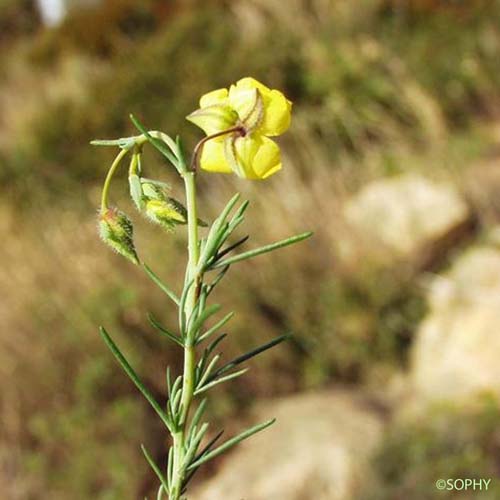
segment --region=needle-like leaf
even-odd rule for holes
[[[162,484],[161,483],[157,494],[157,500],[162,500],[163,498],[163,494],[164,492],[168,494],[168,492],[165,492],[164,488]]]
[[[185,306],[189,290],[194,283],[194,280],[190,280],[185,286],[180,299],[179,306],[178,311],[179,309],[179,324],[181,335],[184,336],[186,335],[186,321]]]
[[[143,267],[150,278],[169,298],[178,306],[179,306],[180,301],[176,294],[165,284],[162,281],[147,265],[143,263]]]
[[[103,327],[100,327],[100,333],[104,341],[126,373],[140,391],[156,412],[169,430],[172,432],[172,425],[167,415],[149,391],[144,385],[125,357],[124,356]]]
[[[197,435],[193,435],[190,443],[185,455],[184,460],[184,466],[188,467],[186,466],[192,461],[199,446],[201,441],[206,433],[208,429],[208,423],[204,423],[196,434]]]
[[[271,425],[275,423],[276,419],[272,419],[257,425],[249,429],[230,439],[223,444],[217,448],[194,461],[188,466],[187,470],[191,470],[214,458],[218,456],[230,448],[251,436],[263,430]]]
[[[209,451],[220,438],[223,434],[225,430],[222,430],[208,442],[193,460],[192,462],[197,461]],[[199,464],[198,466],[190,470],[184,481],[183,486],[182,493],[185,492],[188,484],[199,468]]]
[[[164,142],[152,136],[148,130],[143,126],[135,116],[131,114],[130,117],[131,120],[136,127],[159,152],[169,160],[176,169],[178,169],[178,160],[174,153],[172,152],[170,148],[166,146]]]
[[[271,341],[252,350],[232,360],[217,370],[208,380],[209,383],[216,378],[242,363],[273,347],[277,345],[290,338],[292,334],[286,334],[276,338]]]
[[[240,376],[247,372],[249,368],[245,368],[238,371],[216,379],[212,378],[209,380],[212,380],[204,385],[201,385],[203,382],[200,383],[200,387],[195,390],[194,394],[197,395],[221,383],[231,380]]]
[[[123,149],[129,149],[134,146],[136,137],[129,137],[127,138],[112,139],[94,140],[90,141],[90,144],[96,146],[117,146]]]
[[[206,266],[207,264],[216,253],[218,248],[218,243],[222,244],[221,239],[228,225],[226,222],[227,217],[237,202],[240,196],[237,192],[229,201],[219,216],[214,221],[209,230],[207,237],[206,244],[200,257],[200,262],[202,266]]]
[[[168,495],[169,490],[169,486],[167,480],[164,476],[160,469],[154,461],[147,450],[144,445],[141,445],[141,448],[149,464],[159,479],[163,487],[167,493]]]
[[[168,455],[167,468],[167,473],[168,485],[172,484],[173,477],[174,457],[174,448],[172,445],[169,449]]]
[[[239,240],[233,244],[222,250],[218,253],[215,259],[215,260],[219,260],[227,254],[234,250],[238,247],[243,244],[249,239],[249,235],[247,235]]]
[[[204,373],[202,375],[200,372],[200,379],[196,381],[196,387],[202,387],[203,385],[210,375],[216,364],[219,360],[221,356],[220,354],[217,354],[210,362],[207,367]]]
[[[261,255],[293,244],[304,240],[312,236],[313,232],[306,232],[301,234],[252,250],[243,253],[217,262],[210,269],[214,269],[225,266]]]
[[[223,278],[230,268],[230,266],[226,266],[222,268],[222,269],[216,276],[214,280],[208,285],[206,285],[206,291],[208,297],[210,294],[218,284]]]
[[[207,402],[207,398],[204,398],[199,405],[191,421],[190,426],[190,433],[192,433],[192,429],[199,424],[199,422],[205,410]]]
[[[147,315],[148,320],[153,327],[157,330],[175,343],[184,348],[184,344],[182,340],[176,335],[170,332],[159,323],[150,312]]]
[[[213,315],[217,313],[221,308],[220,304],[213,304],[205,309],[189,327],[188,329],[192,334],[196,334],[207,320]]]
[[[224,326],[234,315],[234,312],[230,312],[225,316],[218,322],[197,338],[196,344],[200,343],[207,338]]]

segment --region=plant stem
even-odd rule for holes
[[[244,129],[241,125],[237,125],[228,129],[215,133],[205,137],[199,141],[194,150],[192,159],[191,164],[191,170],[196,171],[198,166],[201,154],[204,146],[206,142],[215,138],[229,134],[238,132],[239,133],[243,133]]]
[[[189,256],[187,272],[188,278],[187,283],[195,280],[189,291],[185,306],[185,314],[186,320],[189,320],[195,307],[199,295],[200,285],[200,279],[198,267],[199,254],[198,237],[198,223],[196,195],[195,172],[185,172],[184,176],[186,195],[188,218],[188,250]],[[182,400],[182,406],[183,410],[181,422],[186,421],[194,389],[194,379],[195,361],[194,340],[191,333],[187,332],[184,366],[184,380]]]
[[[179,431],[173,435],[174,455],[174,471],[170,494],[170,500],[179,500],[187,464],[184,464],[185,444],[188,416],[194,393],[196,358],[194,340],[190,332],[186,332],[184,355],[183,381],[181,403],[182,410]],[[183,176],[185,185],[188,219],[188,251],[189,255],[186,274],[187,278],[186,283],[194,282],[189,290],[183,313],[188,321],[191,316],[199,296],[201,280],[198,268],[199,253],[198,238],[198,230],[195,175],[195,171],[184,171]]]
[[[101,205],[101,210],[103,211],[108,208],[108,195],[111,181],[121,161],[129,151],[126,149],[122,149],[118,154],[112,164],[109,170],[104,183],[102,192]]]

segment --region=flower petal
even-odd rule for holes
[[[203,107],[195,111],[185,118],[199,127],[208,135],[223,131],[234,126],[238,118],[238,113],[228,105],[215,104]]]
[[[247,77],[240,80],[234,85],[232,85],[229,91],[229,102],[236,110],[241,118],[244,118],[241,113],[248,110],[252,103],[251,96],[254,89],[258,90],[263,100],[264,114],[258,130],[259,133],[269,136],[275,136],[284,133],[288,128],[290,124],[292,103],[283,94],[277,90],[272,90],[251,77]]]
[[[216,139],[211,139],[204,144],[200,160],[200,165],[202,169],[212,172],[228,173],[232,173],[232,170],[226,158],[224,151],[224,138],[218,138]]]
[[[236,159],[240,170],[234,172],[248,179],[264,179],[272,175],[281,169],[280,149],[274,141],[263,136],[248,136],[236,138],[235,143]]]
[[[199,104],[201,108],[217,104],[226,104],[228,96],[228,91],[225,87],[220,89],[214,90],[210,92],[203,95],[200,99]]]

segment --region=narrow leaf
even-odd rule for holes
[[[223,434],[225,430],[220,430],[219,433],[212,438],[198,454],[194,459],[193,462],[198,460],[206,454],[214,445],[220,438]]]
[[[170,366],[167,366],[166,371],[166,375],[167,389],[169,396],[171,393],[171,373]]]
[[[240,196],[237,192],[229,201],[219,216],[215,219],[208,232],[206,244],[200,258],[200,262],[204,267],[213,255],[217,252],[218,244],[227,227],[226,219],[232,209],[237,202]]]
[[[157,330],[175,343],[184,348],[184,344],[182,340],[176,335],[170,332],[159,323],[150,312],[147,315],[148,320],[153,327]]]
[[[199,422],[205,410],[207,402],[207,398],[204,398],[199,405],[191,421],[190,426],[191,432],[194,427],[199,424]]]
[[[233,244],[224,249],[216,255],[216,260],[222,259],[221,258],[235,249],[246,242],[249,238],[249,234],[239,240]]]
[[[131,114],[130,117],[131,120],[136,127],[159,152],[164,156],[178,169],[177,159],[170,149],[166,146],[164,142],[160,140],[153,137],[150,133],[139,121],[135,116]]]
[[[168,482],[162,473],[160,469],[154,461],[148,452],[144,445],[141,445],[141,448],[149,464],[157,476],[168,495],[169,489]]]
[[[158,276],[143,262],[143,266],[150,279],[170,298],[178,307],[180,302],[180,301],[176,294],[166,285],[162,282]]]
[[[168,455],[167,468],[167,473],[168,485],[172,484],[173,477],[174,457],[174,448],[172,445],[169,449]]]
[[[208,296],[223,278],[228,271],[230,267],[231,266],[226,266],[222,268],[222,269],[217,275],[213,281],[206,287],[207,295]]]
[[[210,450],[213,446],[220,438],[223,434],[225,430],[221,430],[215,437],[210,440],[207,444],[198,454],[193,460],[194,461],[198,460]],[[198,466],[190,470],[190,471],[184,480],[183,486],[182,493],[185,493],[188,484],[199,468]]]
[[[135,141],[136,137],[127,137],[129,138],[110,139],[112,140],[107,139],[101,140],[94,140],[90,141],[90,144],[96,146],[117,146],[123,149],[129,149],[135,145]]]
[[[214,340],[209,346],[204,349],[202,356],[201,356],[196,368],[196,380],[199,380],[206,367],[206,364],[210,355],[217,346],[228,334],[222,334]]]
[[[313,232],[306,232],[274,243],[252,250],[243,253],[218,262],[211,267],[213,269],[225,266],[244,260],[255,257],[262,254],[270,252],[275,250],[304,240],[312,236]]]
[[[228,202],[218,218],[216,219],[223,222],[227,217],[239,199],[241,194],[237,193],[236,193]]]
[[[246,368],[222,377],[214,379],[215,378],[210,378],[211,381],[195,390],[194,395],[198,395],[203,392],[221,383],[231,380],[240,376],[247,372],[249,368]]]
[[[208,351],[208,355],[212,353],[213,351],[222,340],[226,337],[227,337],[227,334],[222,334],[218,337],[208,346],[207,351]]]
[[[211,360],[202,376],[201,376],[200,380],[196,381],[196,386],[201,388],[210,375],[216,364],[219,360],[221,356],[222,355],[218,354]],[[195,393],[196,395],[196,390]]]
[[[232,360],[215,372],[213,376],[208,380],[210,381],[229,370],[238,365],[269,349],[273,347],[290,338],[292,334],[286,334],[276,338],[271,341],[248,352]]]
[[[218,322],[213,326],[210,328],[198,338],[196,343],[198,344],[210,336],[225,325],[234,315],[234,312],[230,312],[225,316]]]
[[[221,308],[220,304],[213,304],[204,310],[198,317],[190,327],[189,331],[194,333],[198,332],[208,318],[217,313]]]
[[[158,491],[157,496],[157,500],[162,500],[163,498],[163,494],[164,492],[168,494],[168,491],[165,491],[163,485],[161,484]]]
[[[167,415],[162,409],[152,395],[139,378],[136,373],[103,327],[100,327],[100,333],[104,341],[124,370],[129,377],[153,408],[170,431],[171,431],[171,424]]]
[[[230,448],[251,436],[263,430],[273,424],[277,419],[272,419],[257,425],[243,432],[229,440],[217,448],[191,463],[186,470],[190,470],[218,456]]]
[[[184,465],[187,467],[192,460],[198,448],[201,441],[206,433],[208,429],[208,423],[204,423],[201,427],[197,434],[193,436],[185,455],[184,460],[185,460]]]

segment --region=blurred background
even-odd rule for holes
[[[264,183],[241,181],[234,176],[200,175],[202,216],[210,220],[237,189],[252,202],[244,230],[252,235],[248,248],[310,229],[316,233],[311,241],[235,267],[215,298],[228,310],[237,310],[223,354],[230,357],[290,330],[294,339],[254,361],[248,375],[214,391],[210,409],[213,432],[224,425],[228,436],[263,418],[278,416],[278,425],[232,451],[200,474],[189,499],[282,500],[500,498],[500,362],[500,2],[496,0],[178,0],[0,0],[0,225],[2,234],[0,281],[0,497],[9,500],[118,500],[152,498],[156,481],[141,455],[142,442],[162,461],[167,444],[159,421],[115,362],[97,334],[97,325],[105,324],[157,397],[164,395],[164,366],[182,367],[180,353],[148,327],[146,311],[174,325],[174,311],[145,275],[103,246],[95,233],[100,186],[114,151],[89,146],[90,139],[122,137],[135,132],[127,117],[134,112],[148,127],[180,135],[191,149],[201,134],[183,118],[196,108],[199,95],[249,75],[285,92],[294,103],[293,127],[282,139],[284,170]],[[139,254],[169,285],[179,284],[185,257],[185,232],[167,236],[139,219],[127,199],[125,179],[113,187],[113,200],[134,217]],[[488,491],[438,491],[435,480],[452,478],[492,479]],[[157,154],[148,152],[145,164],[150,175],[175,182]]]

